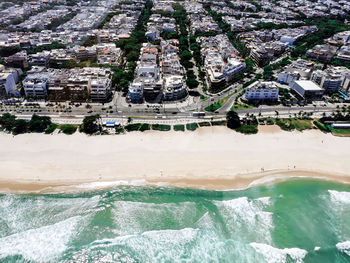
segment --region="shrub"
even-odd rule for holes
[[[139,129],[139,131],[144,132],[142,131],[150,130],[150,125],[146,123],[145,123],[141,124],[141,125]]]
[[[316,119],[313,123],[317,128],[323,132],[327,133],[330,132],[329,128],[324,124],[321,122],[317,120]]]
[[[152,124],[152,129],[154,130],[165,131],[169,131],[171,130],[171,126],[169,125],[156,124]]]
[[[273,119],[269,118],[266,120],[266,124],[269,125],[274,125],[275,123]]]
[[[54,132],[58,126],[57,124],[53,123],[52,124],[48,126],[45,130],[45,134],[50,134]]]
[[[246,134],[254,134],[258,133],[258,126],[253,124],[242,124],[241,126],[235,129],[238,132]]]
[[[211,124],[213,126],[226,126],[227,125],[227,121],[212,121]]]
[[[26,133],[27,131],[27,121],[23,119],[16,119],[15,122],[12,132],[16,135],[17,134]]]
[[[184,131],[185,130],[185,126],[183,125],[174,125],[174,131]]]
[[[140,129],[141,125],[140,123],[135,123],[137,124],[129,124],[123,128],[128,132],[137,131]]]
[[[70,135],[76,132],[77,128],[75,125],[65,124],[60,126],[60,130],[65,134]]]
[[[16,116],[9,113],[4,113],[0,118],[0,125],[1,125],[3,129],[8,130],[6,131],[11,132],[15,125],[16,121]]]
[[[115,129],[115,133],[118,134],[124,133],[125,131],[123,127],[116,127]]]
[[[202,122],[198,123],[200,127],[202,127],[211,126],[210,122]]]
[[[190,124],[186,124],[186,129],[191,131],[195,131],[198,127],[198,124],[196,123],[188,123]]]
[[[294,129],[295,129],[294,124],[293,126],[290,122],[279,119],[276,119],[276,123],[281,129],[286,131],[290,131]]]

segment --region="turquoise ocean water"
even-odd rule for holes
[[[305,179],[293,179],[288,181],[234,191],[209,191],[173,188],[124,186],[99,191],[61,194],[30,195],[0,194],[0,262],[260,262],[350,262],[350,186],[328,182]]]

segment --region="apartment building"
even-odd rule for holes
[[[112,73],[110,69],[89,67],[90,68],[59,69],[49,69],[39,68],[35,71],[30,72],[23,82],[23,85],[26,96],[30,96],[40,98],[45,98],[48,96],[49,100],[54,101],[98,101],[103,102],[109,99],[112,93],[112,84],[111,86]]]
[[[312,80],[325,90],[325,93],[331,94],[339,90],[344,80],[343,69],[341,68],[328,68],[328,69],[321,71],[323,70],[317,70],[312,73],[311,80]]]
[[[22,83],[25,94],[28,97],[32,97],[36,98],[45,99],[47,96],[47,84],[49,77],[50,76],[46,73],[44,73],[39,74],[31,74],[26,77],[23,81]]]
[[[316,68],[316,66],[314,62],[305,60],[304,59],[300,59],[295,61],[290,65],[286,66],[283,71],[278,74],[278,81],[281,83],[288,84],[288,85],[292,82],[296,80],[309,80],[311,77],[312,73]]]
[[[160,72],[163,78],[163,99],[167,101],[176,100],[182,99],[188,95],[187,88],[184,78],[184,70],[180,62],[179,57],[179,46],[178,48],[179,41],[174,39],[173,40],[161,41],[160,45],[161,47]]]
[[[163,82],[157,62],[158,54],[158,47],[149,43],[144,43],[141,49],[140,59],[137,64],[135,71],[135,77],[133,82],[131,83],[127,97],[131,102],[140,102],[136,98],[144,97],[151,100],[159,96],[161,91]]]
[[[239,57],[239,53],[232,45],[228,39],[226,35],[217,35],[213,37],[202,37],[197,40],[201,45],[201,50],[202,58],[204,63],[204,67],[208,81],[211,87],[216,88],[224,85],[232,80],[236,76],[243,72],[246,67],[243,59]]]
[[[247,100],[262,101],[276,101],[278,100],[279,90],[275,83],[273,82],[265,82],[257,81],[249,85],[245,90],[245,97]]]
[[[306,52],[306,56],[312,58],[316,59],[323,62],[329,62],[334,56],[337,51],[338,48],[334,46],[328,44],[324,44],[322,45],[317,45],[312,49],[311,49]]]

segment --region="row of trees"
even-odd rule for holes
[[[189,22],[185,8],[181,4],[177,3],[173,5],[174,11],[175,9],[173,16],[178,26],[179,30],[178,35],[179,33],[180,63],[185,67],[186,71],[186,82],[187,86],[191,89],[197,88],[199,84],[197,80],[193,70],[192,55],[190,49],[189,40],[188,42],[189,34],[187,28],[190,22]]]
[[[35,114],[34,114],[29,122],[23,119],[17,119],[15,115],[11,115],[10,113],[4,113],[0,118],[0,124],[3,129],[9,133],[18,134],[29,132],[39,132],[39,133],[43,132],[52,124],[51,122],[51,118],[47,116],[39,116]]]
[[[59,126],[51,122],[51,118],[47,116],[41,116],[34,114],[30,121],[22,119],[18,119],[16,116],[9,113],[4,113],[0,118],[0,124],[1,128],[7,132],[11,133],[15,135],[29,132],[40,133],[51,133]],[[81,126],[80,127],[80,131],[90,135],[100,133],[102,130],[101,119],[99,115],[94,115],[85,117]],[[76,126],[72,125],[61,125],[60,128],[63,133],[68,134],[73,134],[76,130]]]
[[[147,42],[147,39],[145,35],[147,23],[151,14],[151,9],[153,5],[152,1],[147,0],[145,4],[145,8],[142,12],[139,18],[136,26],[130,37],[126,39],[121,39],[116,42],[116,46],[122,49],[126,55],[127,66],[125,71],[119,68],[111,67],[114,72],[112,82],[117,85],[117,90],[122,91],[126,93],[128,89],[129,83],[133,80],[134,76],[134,71],[136,67],[136,61],[138,60],[142,43]]]

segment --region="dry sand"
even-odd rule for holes
[[[245,135],[234,132],[224,127],[205,127],[193,132],[133,132],[125,135],[107,136],[88,136],[77,133],[71,136],[61,134],[57,135],[27,134],[15,136],[0,133],[0,191],[5,192],[47,192],[67,190],[82,190],[94,188],[108,187],[119,184],[165,184],[175,186],[222,190],[244,188],[257,183],[265,183],[271,180],[283,180],[291,177],[308,176],[350,183],[350,138],[340,138],[314,130],[302,132],[284,132],[273,126],[260,127],[260,133],[256,135]]]

